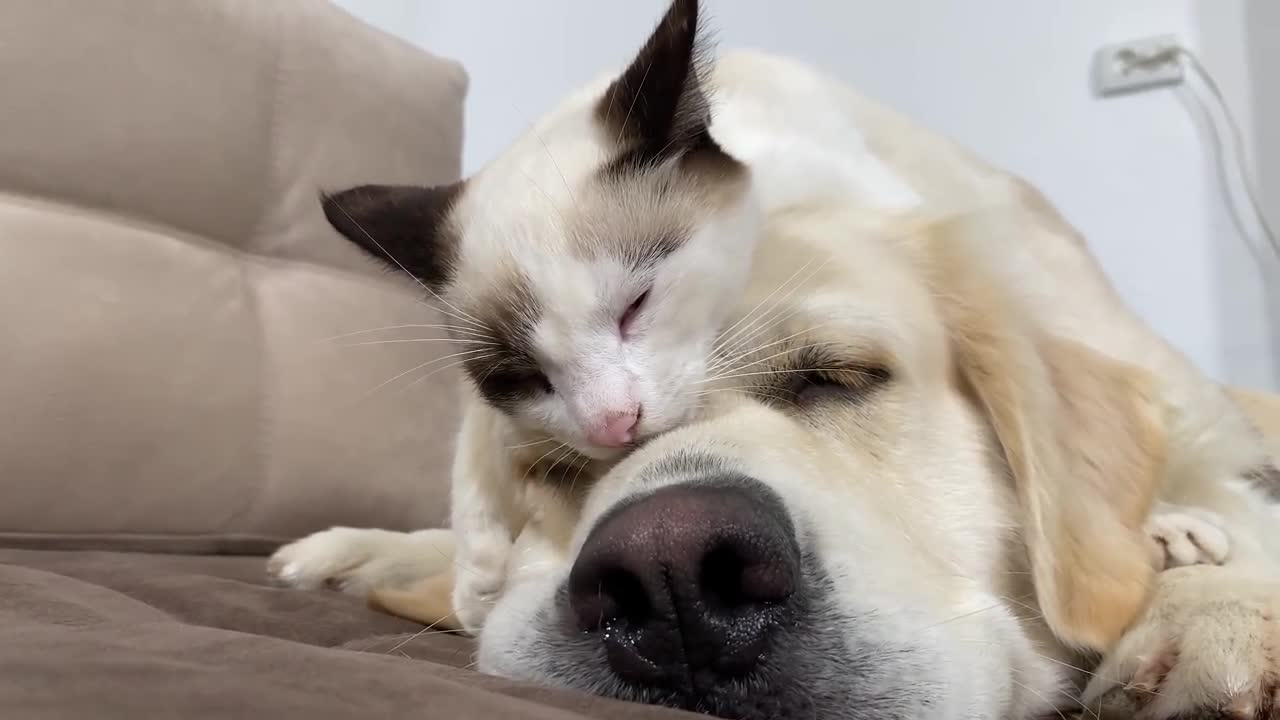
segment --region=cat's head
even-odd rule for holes
[[[431,290],[463,346],[465,374],[488,402],[525,426],[544,430],[589,456],[605,460],[635,442],[684,422],[698,405],[714,342],[745,284],[758,227],[747,168],[724,152],[710,136],[711,110],[696,1],[676,0],[628,69],[568,98],[494,161],[465,181],[441,187],[361,186],[325,197],[324,210],[331,223],[351,241],[395,267],[412,274]]]

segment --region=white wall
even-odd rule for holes
[[[1109,100],[1093,99],[1087,82],[1091,52],[1102,43],[1171,32],[1199,51],[1219,78],[1252,138],[1254,128],[1271,133],[1255,144],[1267,151],[1272,215],[1280,198],[1280,111],[1274,91],[1266,97],[1262,67],[1280,67],[1280,23],[1276,0],[982,0],[948,4],[934,0],[712,0],[708,3],[721,46],[751,46],[806,58],[1038,185],[1084,233],[1124,297],[1158,330],[1214,376],[1238,384],[1280,389],[1280,289],[1268,295],[1256,262],[1225,210],[1203,127],[1189,116],[1186,90],[1160,91]],[[360,15],[438,53],[462,60],[472,76],[465,166],[477,169],[566,91],[630,57],[662,11],[666,0],[341,0]],[[1280,266],[1269,266],[1271,287],[1280,288]]]

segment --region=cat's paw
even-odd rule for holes
[[[473,635],[478,633],[489,613],[501,595],[507,580],[508,562],[512,554],[513,546],[511,542],[487,538],[479,542],[473,541],[460,548],[457,560],[452,605],[457,618],[464,630]]]
[[[1213,512],[1199,509],[1180,509],[1153,513],[1145,528],[1152,545],[1152,552],[1156,568],[1160,570],[1201,564],[1218,565],[1224,564],[1230,554],[1231,544],[1222,518]]]
[[[1158,576],[1157,592],[1144,618],[1131,629],[1102,663],[1082,698],[1087,707],[1107,709],[1109,718],[1120,713],[1138,720],[1173,720],[1187,718],[1210,718],[1224,720],[1277,720],[1280,716],[1280,582],[1265,576],[1222,567],[1203,565],[1173,569]]]
[[[436,574],[447,568],[453,557],[452,534],[445,530],[406,533],[374,529],[335,527],[311,535],[281,548],[267,561],[268,578],[281,585],[301,589],[331,589],[355,595],[366,595],[372,588],[402,586]]]

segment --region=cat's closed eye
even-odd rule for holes
[[[650,290],[645,290],[629,305],[620,317],[618,322],[620,331],[626,337],[636,317],[641,310],[648,299],[650,294]]]
[[[485,384],[496,394],[507,396],[528,395],[536,393],[552,394],[556,391],[553,385],[543,372],[535,369],[522,369],[492,372],[485,380]]]

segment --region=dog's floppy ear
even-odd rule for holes
[[[1039,324],[1005,280],[992,273],[986,262],[1000,263],[1000,255],[974,256],[975,245],[990,248],[1026,240],[1035,224],[1014,207],[956,219],[935,226],[931,246],[933,278],[943,302],[957,364],[989,418],[1003,450],[1015,485],[1027,553],[1038,602],[1050,629],[1065,642],[1083,649],[1106,650],[1116,641],[1145,606],[1154,572],[1143,528],[1163,474],[1166,451],[1162,407],[1150,376],[1072,341],[1054,336]]]

